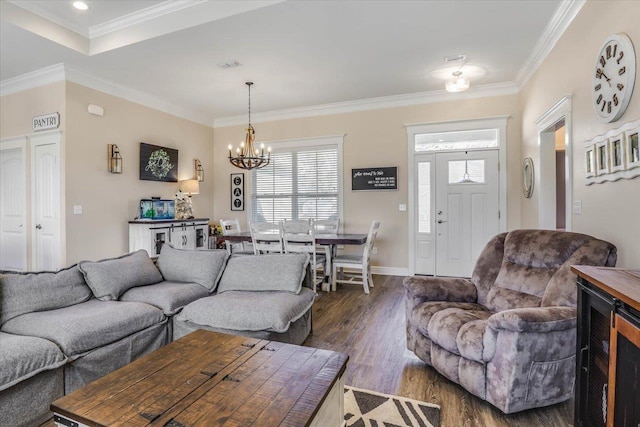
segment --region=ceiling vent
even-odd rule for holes
[[[231,60],[229,61],[228,61],[216,64],[221,68],[226,69],[239,67],[241,64],[236,60]]]

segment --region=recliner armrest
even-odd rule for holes
[[[537,332],[542,333],[547,332],[568,330],[576,327],[577,321],[577,311],[575,307],[553,306],[549,307],[522,308],[506,310],[496,313],[488,319],[487,327],[497,331],[504,330],[516,332]]]
[[[462,278],[440,277],[431,277],[411,276],[404,279],[403,284],[408,298],[414,300],[415,305],[429,301],[439,301],[462,302],[475,303],[477,300],[477,289],[469,279]]]

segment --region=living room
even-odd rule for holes
[[[339,74],[340,62],[375,59],[375,49],[356,50],[358,43],[367,46],[354,29],[333,28],[354,37],[342,49],[332,46],[337,61],[309,75],[299,74],[293,78],[261,77],[260,70],[274,65],[267,60],[270,52],[280,60],[281,53],[266,43],[284,35],[259,33],[293,14],[334,13],[333,6],[356,22],[368,15],[366,10],[391,7],[365,3],[325,6],[301,2],[277,2],[260,8],[246,5],[210,23],[176,25],[145,39],[128,42],[95,39],[95,52],[87,53],[89,39],[14,2],[2,2],[0,138],[11,143],[34,134],[32,118],[45,114],[59,112],[60,176],[60,203],[56,269],[82,261],[116,257],[129,252],[129,222],[137,216],[139,201],[153,196],[172,200],[179,186],[175,183],[139,180],[139,144],[144,142],[179,150],[179,180],[193,177],[195,158],[201,162],[205,176],[192,200],[194,216],[217,222],[220,218],[237,219],[245,230],[251,221],[251,210],[235,211],[230,204],[230,174],[241,172],[229,163],[227,146],[243,139],[247,122],[246,80],[254,80],[251,96],[251,117],[258,141],[276,146],[281,141],[302,142],[332,136],[342,136],[341,222],[344,233],[366,233],[372,220],[382,221],[372,261],[376,286],[367,298],[360,289],[341,288],[335,293],[320,293],[313,341],[322,342],[321,317],[346,294],[356,307],[385,294],[396,296],[390,306],[375,302],[375,307],[401,307],[402,278],[416,274],[412,219],[416,208],[411,189],[415,178],[407,131],[412,126],[500,118],[506,121],[502,145],[504,150],[502,231],[547,228],[545,199],[545,158],[539,143],[547,115],[564,114],[571,175],[566,182],[568,231],[588,234],[617,246],[617,268],[637,270],[640,258],[640,229],[636,215],[640,207],[640,179],[621,179],[588,185],[585,170],[585,143],[640,119],[639,95],[627,92],[628,105],[621,116],[609,122],[599,120],[591,97],[596,60],[606,38],[622,32],[637,46],[640,40],[640,4],[633,1],[573,1],[513,4],[492,1],[483,6],[454,2],[450,6],[469,21],[479,12],[500,15],[501,6],[525,23],[528,11],[534,24],[523,43],[527,50],[513,55],[510,71],[500,76],[503,65],[490,63],[491,51],[515,49],[508,43],[490,48],[483,59],[468,32],[453,51],[421,49],[414,54],[428,56],[428,66],[407,71],[398,68],[394,74],[424,81],[424,89],[376,91],[362,97],[353,78],[339,86],[343,94],[329,98],[322,94],[331,92],[322,76]],[[481,64],[489,71],[462,93],[446,93],[445,80],[434,77],[432,70],[445,67],[444,55],[468,54],[468,65]],[[397,191],[353,191],[350,184],[352,169],[397,166]],[[201,36],[204,26],[212,51],[206,55],[208,68],[186,64],[178,46]],[[35,224],[28,213],[20,256],[27,270],[36,270],[32,237]],[[311,61],[314,53],[294,44],[281,74],[289,77],[298,62]],[[107,169],[106,144],[117,144],[122,158],[122,174],[110,174]],[[535,169],[532,197],[522,195],[523,159],[531,158]],[[246,24],[258,29],[235,42],[247,52],[240,58],[226,32]],[[413,398],[441,403],[445,425],[456,425],[450,406],[421,389]],[[568,425],[574,422],[567,404],[540,424]],[[169,73],[151,70],[128,76],[127,61],[133,65],[145,62],[167,66]],[[175,97],[161,85],[172,86],[171,77],[189,89]],[[304,20],[284,28],[306,40]],[[308,33],[324,26],[326,34],[338,23],[318,19]],[[453,386],[452,397],[465,402],[477,398]],[[395,77],[372,73],[366,80],[388,84]],[[506,39],[517,29],[505,24],[496,37]],[[219,69],[217,63],[237,59],[240,68]],[[216,80],[224,91],[207,92],[207,79]],[[491,422],[515,423],[518,418],[491,416]],[[32,197],[25,179],[23,195],[27,207]],[[422,378],[416,359],[408,363],[417,377]],[[97,115],[87,111],[89,105],[101,107],[103,114]],[[395,340],[404,340],[404,320],[396,335]],[[419,8],[442,7],[438,2],[424,2]],[[149,94],[147,80],[155,84],[159,91]],[[403,3],[400,9],[411,15],[411,3]],[[20,46],[28,46],[35,53],[20,53]],[[383,389],[379,391],[399,395],[401,390]],[[250,192],[250,173],[245,173],[246,187]],[[393,32],[394,23],[387,23],[386,32]],[[91,76],[90,69],[103,70]],[[406,375],[396,366],[396,375]]]

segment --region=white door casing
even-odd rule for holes
[[[61,268],[62,256],[61,225],[61,181],[60,136],[58,132],[53,134],[31,136],[31,183],[32,205],[32,269],[39,271],[46,270],[51,271]]]
[[[441,250],[436,250],[436,212],[435,191],[431,191],[431,229],[432,235],[428,236],[418,232],[419,224],[418,169],[421,162],[428,161],[431,155],[431,172],[432,184],[438,180],[435,176],[436,155],[440,154],[465,152],[463,150],[453,151],[431,152],[436,154],[428,154],[416,151],[416,136],[422,134],[464,131],[480,129],[497,129],[498,140],[497,153],[498,162],[496,171],[498,182],[498,188],[496,193],[498,210],[497,230],[484,241],[480,250],[488,240],[496,234],[507,230],[507,221],[506,198],[507,191],[506,178],[506,128],[508,116],[501,116],[489,118],[405,125],[407,129],[409,166],[408,176],[409,198],[408,208],[409,220],[409,274],[427,274],[442,275],[436,269],[436,260]],[[476,151],[469,149],[469,153]]]
[[[26,176],[26,138],[21,137],[2,141],[0,145],[0,270],[26,271],[28,267],[27,258],[27,213],[26,199],[27,195]]]
[[[498,150],[488,150],[478,151],[443,153],[436,153],[435,206],[436,262],[435,273],[440,276],[470,277],[476,261],[486,242],[499,233],[498,172]]]

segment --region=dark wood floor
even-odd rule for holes
[[[404,296],[401,277],[387,276],[374,276],[375,286],[367,296],[358,285],[339,286],[337,292],[328,293],[322,292],[314,305],[314,334],[306,340],[305,345],[347,353],[350,357],[346,372],[345,383],[355,387],[369,389],[384,393],[393,394],[438,404],[442,407],[442,427],[546,426],[560,427],[573,425],[573,402],[567,402],[547,408],[526,411],[518,414],[506,415],[443,377],[430,367],[426,365],[406,349]]]

